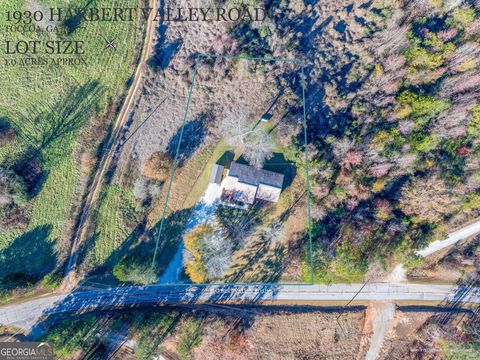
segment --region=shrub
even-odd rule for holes
[[[471,117],[468,123],[468,134],[473,136],[478,137],[480,136],[480,104],[476,104],[478,105],[473,106],[470,111],[471,113]]]
[[[379,130],[373,137],[371,143],[372,146],[381,150],[383,150],[386,144],[391,140],[391,136],[388,132],[384,130]]]
[[[213,227],[205,224],[201,224],[189,232],[184,238],[185,249],[186,247],[194,257],[200,257],[203,246],[203,239],[208,235],[213,234]]]
[[[468,200],[462,205],[462,208],[467,210],[476,209],[480,209],[480,194],[478,193],[473,193],[475,194],[471,194],[468,196]]]
[[[446,359],[476,360],[480,357],[480,342],[473,340],[470,342],[454,342],[449,337],[447,341],[441,341],[440,345],[442,352]]]
[[[411,110],[408,116],[418,119],[428,120],[445,110],[449,108],[450,104],[448,101],[438,100],[430,96],[426,95],[417,94],[409,90],[405,90],[398,96],[397,101],[402,108],[407,107],[411,109]]]
[[[337,247],[336,252],[335,267],[335,271],[337,275],[343,279],[348,282],[357,281],[362,279],[368,269],[368,262],[366,257],[358,250],[353,249],[352,247],[345,243]]]
[[[441,53],[431,53],[424,48],[417,45],[413,45],[404,52],[404,55],[409,65],[416,69],[425,70],[434,70],[438,68],[443,64],[444,60],[444,55]]]
[[[195,258],[197,259],[190,260],[186,262],[185,267],[185,271],[186,273],[189,277],[192,282],[197,283],[204,283],[206,280],[207,273],[204,265],[200,258]]]
[[[419,132],[417,132],[411,136],[410,143],[412,147],[412,150],[417,153],[422,152],[428,152],[432,150],[437,146],[439,142],[438,138],[434,135],[431,136],[427,134]]]
[[[313,279],[314,283],[323,283],[330,284],[336,280],[336,275],[332,271],[330,267],[331,261],[327,254],[318,243],[314,243],[311,256],[312,256],[313,269],[311,268],[310,263],[309,245],[304,246],[304,250],[302,253],[302,274],[304,282],[311,282],[311,275],[312,269],[313,271]]]
[[[203,331],[198,320],[190,319],[183,324],[178,333],[178,337],[179,339],[176,348],[179,355],[181,359],[189,359],[191,354],[192,350],[199,345],[202,341]]]
[[[185,249],[188,251],[191,258],[186,261],[185,266],[185,270],[187,274],[193,282],[197,283],[206,282],[206,271],[203,257],[204,241],[205,237],[213,233],[213,228],[209,225],[203,224],[198,226],[185,235],[184,242]]]
[[[452,13],[446,21],[448,25],[463,29],[464,28],[475,20],[475,10],[472,8],[466,8],[462,9],[460,8],[456,8]]]
[[[63,272],[61,268],[58,269],[46,275],[41,282],[42,287],[48,289],[55,289],[59,287],[63,279]]]
[[[123,258],[117,263],[113,269],[113,274],[119,281],[126,282],[132,282],[138,284],[149,284],[150,267],[151,257],[146,255],[137,253],[128,255]]]
[[[388,183],[389,179],[388,177],[384,177],[376,180],[372,185],[372,191],[375,193],[382,191]]]
[[[443,180],[436,176],[432,176],[424,178],[419,178],[415,179],[401,190],[400,209],[407,215],[413,216],[418,220],[415,222],[421,222],[436,223],[442,220],[445,215],[455,211],[458,205],[458,201],[452,191]]]
[[[16,141],[17,137],[15,132],[11,126],[10,127],[10,123],[4,120],[0,119],[0,146],[5,146],[10,144]]]
[[[158,181],[164,182],[168,179],[170,175],[170,171],[173,165],[173,160],[171,156],[167,153],[163,152],[156,152],[151,155],[144,163],[142,169],[143,175],[150,179]]]
[[[259,32],[260,37],[264,38],[269,36],[270,34],[271,36],[271,32],[268,26],[266,25],[261,25],[258,30]]]

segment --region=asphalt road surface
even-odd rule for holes
[[[265,301],[281,302],[292,301],[296,303],[322,301],[343,301],[347,302],[353,298],[359,301],[398,301],[416,303],[423,301],[440,302],[446,300],[454,300],[460,302],[480,303],[480,288],[468,289],[450,285],[373,283],[369,284],[300,285],[219,285],[197,286],[135,286],[82,291],[78,291],[65,295],[55,295],[48,297],[39,298],[21,303],[0,307],[0,324],[29,329],[40,317],[55,314],[145,306],[174,304],[231,303],[255,303],[260,304]]]
[[[480,233],[480,221],[471,224],[459,230],[449,234],[448,238],[444,240],[439,241],[435,241],[429,244],[429,246],[424,249],[416,252],[421,256],[425,257],[430,255],[440,250],[452,245],[461,240]]]

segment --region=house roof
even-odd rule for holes
[[[223,182],[223,186],[225,190],[234,192],[234,200],[249,204],[253,204],[255,200],[257,192],[258,187],[256,186],[239,182],[236,177],[227,176]]]
[[[228,175],[234,177],[238,178],[238,181],[244,183],[256,186],[263,184],[282,189],[283,184],[284,176],[285,175],[262,169],[257,169],[251,166],[246,165],[235,162],[232,162]]]
[[[262,184],[260,184],[257,191],[256,196],[257,199],[263,200],[271,202],[278,202],[281,192],[281,188],[273,187],[268,185]]]

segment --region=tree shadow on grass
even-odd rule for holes
[[[189,208],[174,212],[165,218],[162,232],[160,235],[159,245],[157,255],[155,266],[155,275],[160,276],[167,268],[170,263],[173,259],[180,243],[182,240],[183,232],[192,210],[193,209]],[[151,237],[152,241],[150,248],[153,254],[156,239],[157,239],[160,223],[159,221],[156,226],[151,231],[148,237]]]
[[[267,283],[275,283],[279,281],[283,272],[284,268],[284,261],[286,253],[285,247],[282,245],[277,245],[261,260],[263,260],[260,266],[260,270],[254,276],[256,282]]]
[[[0,147],[5,146],[12,145],[16,142],[17,138],[17,134],[16,132],[12,127],[11,120],[7,118],[1,118],[0,116]]]
[[[72,88],[67,91],[68,95],[46,110],[40,110],[32,109],[31,116],[27,117],[22,114],[17,114],[20,121],[13,122],[17,131],[22,139],[27,143],[30,148],[29,152],[35,155],[36,152],[41,153],[46,156],[51,155],[44,151],[53,143],[80,129],[90,118],[93,113],[97,108],[99,98],[104,94],[104,90],[97,81],[92,81],[84,85]],[[60,145],[57,153],[61,154],[62,147]]]
[[[179,128],[175,135],[171,138],[167,147],[167,152],[174,158],[178,150],[179,154],[178,161],[178,166],[182,166],[185,161],[190,158],[193,154],[201,145],[205,138],[207,123],[210,119],[205,113],[202,113],[194,120],[185,123],[184,127]]]
[[[56,258],[56,253],[53,242],[48,239],[51,229],[51,225],[42,225],[18,237],[6,248],[0,251],[0,291],[8,291],[20,286],[32,285],[55,268]]]
[[[95,0],[90,0],[77,12],[73,15],[67,18],[63,21],[63,25],[69,35],[79,28],[83,21],[83,19],[88,8],[94,1]]]
[[[233,266],[229,271],[231,274],[226,277],[225,281],[233,283],[238,282],[273,283],[278,282],[281,277],[285,265],[286,249],[283,244],[275,244],[270,240],[266,239],[261,233],[254,234],[243,250],[243,252],[239,258],[241,262]]]
[[[105,263],[110,269],[113,265],[115,275],[118,280],[128,283],[148,283],[157,278],[165,271],[177,252],[178,247],[182,239],[183,232],[186,223],[191,213],[191,209],[184,209],[173,213],[165,218],[162,231],[158,244],[158,248],[154,271],[152,280],[151,267],[155,249],[160,224],[160,220],[145,236],[139,237],[140,233],[134,231],[118,251],[114,252]]]
[[[227,150],[229,151],[225,151],[222,155],[216,162],[216,164],[223,166],[226,168],[230,168],[230,164],[233,162],[234,158],[234,152],[231,150]]]
[[[104,262],[88,272],[86,278],[105,275],[105,273],[110,273],[116,264],[129,252],[132,247],[140,241],[145,232],[145,220],[144,222],[139,223],[126,238],[118,248],[116,248]],[[96,231],[88,240],[79,251],[79,258],[78,262],[81,263],[85,260],[87,255],[95,244],[100,234]]]
[[[284,175],[284,179],[282,189],[282,191],[289,187],[292,183],[296,175],[296,168],[293,163],[289,161],[285,158],[283,153],[273,153],[272,158],[268,159],[265,163],[263,169],[267,170],[282,174]]]
[[[70,145],[71,140],[69,136],[76,131],[80,130],[89,119],[98,106],[98,101],[104,92],[98,82],[90,82],[84,85],[72,88],[68,91],[68,95],[46,110],[32,109],[28,117],[22,114],[17,114],[17,119],[11,121],[17,134],[27,144],[26,149],[20,157],[14,161],[13,169],[18,175],[24,177],[30,196],[34,197],[39,193],[48,176],[48,172],[43,165],[46,160],[55,161],[65,155],[67,151],[72,151]]]
[[[37,152],[32,149],[23,153],[20,159],[17,160],[13,166],[13,169],[16,174],[23,178],[27,189],[27,191],[30,197],[35,197],[40,191],[48,176],[49,171],[44,169],[42,166],[43,157]]]
[[[260,224],[267,211],[258,201],[255,205],[247,209],[248,210],[239,209],[225,205],[219,205],[216,214],[220,223],[226,230],[229,237],[234,242],[234,246],[238,248],[243,246],[245,239],[254,233],[258,224]]]

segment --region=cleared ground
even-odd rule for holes
[[[307,202],[305,161],[297,157],[292,145],[298,135],[301,144],[303,129],[303,113],[290,114],[289,108],[293,101],[302,102],[301,97],[284,84],[286,78],[300,80],[300,64],[290,62],[216,58],[208,59],[201,58],[198,62],[195,80],[183,129],[182,124],[188,97],[187,85],[191,85],[194,63],[190,61],[183,77],[171,72],[171,66],[167,67],[165,73],[152,72],[145,82],[146,90],[152,77],[161,78],[167,83],[182,80],[182,86],[172,87],[170,94],[155,83],[156,90],[142,93],[124,135],[125,140],[118,149],[111,183],[107,184],[95,227],[88,245],[83,267],[86,271],[101,264],[111,268],[130,248],[141,255],[143,259],[129,261],[138,264],[153,256],[158,229],[163,215],[165,219],[160,237],[156,276],[160,276],[174,257],[186,223],[194,206],[206,190],[212,166],[230,150],[237,150],[226,144],[219,129],[226,114],[247,111],[251,117],[252,124],[267,111],[272,117],[271,124],[264,125],[276,140],[276,147],[273,158],[266,163],[265,168],[277,172],[287,171],[285,186],[278,204],[267,209],[269,214],[257,218],[264,226],[269,221],[282,221],[284,231],[282,238],[288,241],[266,247],[253,237],[250,242],[245,235],[246,243],[235,256],[232,270],[226,273],[225,281],[244,282],[298,282],[309,281],[307,264],[300,264],[301,242],[305,240],[307,220]],[[175,158],[179,147],[178,160],[171,188],[169,178],[161,183],[153,181],[144,174],[145,162],[154,154],[160,152]],[[119,198],[120,194],[128,194],[129,203]],[[152,196],[152,187],[156,187],[156,194]],[[167,193],[168,203],[164,214]],[[137,229],[140,223],[145,229]]]

